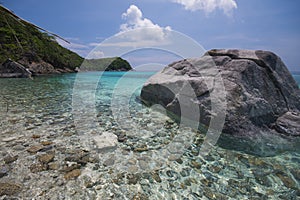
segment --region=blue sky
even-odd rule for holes
[[[94,0],[42,0],[1,0],[2,4],[23,18],[36,24],[69,40],[71,44],[60,43],[83,56],[88,56],[89,52],[99,43],[117,34],[137,28],[152,27],[153,31],[146,34],[139,40],[150,39],[158,40],[160,33],[170,30],[179,32],[194,40],[207,50],[214,48],[237,48],[270,50],[278,54],[290,69],[294,71],[300,70],[300,0],[294,0],[171,0],[112,0],[108,1]],[[165,58],[166,63],[174,59],[173,55],[166,54],[160,58]],[[105,52],[101,53],[101,49],[92,56],[106,56]],[[145,51],[145,53],[138,53],[149,56],[154,54]],[[137,61],[134,65],[142,64]]]

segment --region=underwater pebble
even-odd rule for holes
[[[12,156],[9,155],[7,156],[3,159],[6,164],[8,164],[12,163],[18,159],[18,155]]]
[[[36,153],[44,148],[42,147],[44,146],[38,145],[34,145],[36,146],[32,146],[26,150],[30,153]]]
[[[55,154],[53,153],[45,153],[47,154],[38,155],[38,160],[42,163],[47,164],[53,160],[55,156]]]
[[[281,172],[277,171],[279,172],[275,172],[276,176],[281,180],[286,187],[294,189],[295,187],[296,189],[296,185],[297,185],[295,181],[293,179],[283,172],[279,171]]]
[[[4,166],[0,166],[0,178],[1,178],[7,175],[9,171],[9,167],[5,165]]]
[[[22,185],[20,184],[15,183],[11,182],[0,182],[0,196],[6,195],[11,196],[11,195],[15,195],[21,191],[22,189]]]
[[[65,179],[67,180],[74,179],[81,175],[81,170],[79,169],[75,169],[71,171],[66,173],[64,176]]]

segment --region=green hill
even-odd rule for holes
[[[56,41],[54,37],[50,35],[45,32],[41,32],[36,26],[25,21],[19,18],[15,15],[0,5],[0,63],[4,62],[9,58],[15,61],[17,61],[24,65],[25,67],[32,68],[32,63],[43,65],[47,66],[45,63],[52,65],[56,69],[66,69],[73,70],[81,65],[83,58],[71,51],[59,45]]]
[[[56,39],[57,35],[49,32],[35,25],[20,18],[11,11],[0,5],[0,69],[2,63],[3,67],[0,71],[2,73],[8,72],[11,73],[11,61],[15,61],[29,70],[33,75],[58,73],[65,72],[74,72],[76,68],[80,67],[83,62],[83,70],[94,71],[108,71],[112,70],[117,71],[126,71],[132,69],[129,63],[121,58],[109,58],[85,60],[75,53],[59,45]],[[10,62],[7,62],[9,58]],[[13,66],[16,66],[14,62]]]
[[[84,60],[80,69],[80,70],[85,71],[125,71],[132,70],[132,68],[129,63],[125,60],[119,57],[112,57],[114,58],[110,58],[94,59]]]

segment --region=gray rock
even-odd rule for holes
[[[4,166],[0,166],[0,178],[2,178],[2,177],[7,175],[9,171],[9,167],[6,165],[2,165]]]
[[[280,133],[287,135],[300,136],[300,113],[292,112],[288,112],[278,118],[275,123],[274,128]]]
[[[19,63],[11,60],[12,59],[8,59],[1,65],[0,66],[0,78],[24,78],[31,77],[31,72],[25,67]]]
[[[168,110],[175,119],[179,116],[198,121],[205,127],[214,126],[217,130],[221,127],[222,132],[232,135],[242,136],[254,135],[262,130],[281,133],[294,136],[299,135],[300,89],[285,65],[278,56],[271,52],[267,51],[237,50],[211,50],[200,58],[182,60],[169,65],[148,80],[144,85],[141,92],[141,98],[143,102],[150,106],[156,104],[160,104]],[[225,117],[224,126],[221,119]],[[218,116],[219,120],[212,122]]]

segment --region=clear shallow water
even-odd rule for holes
[[[142,85],[153,73],[149,72],[118,72],[90,73],[68,74],[53,76],[37,77],[32,80],[28,79],[0,79],[0,135],[0,183],[13,183],[20,186],[21,190],[16,196],[23,199],[139,199],[295,199],[299,198],[300,160],[300,153],[297,149],[287,151],[283,150],[272,156],[264,157],[247,154],[243,152],[213,147],[210,154],[204,158],[198,156],[200,147],[204,139],[205,135],[186,128],[181,129],[171,120],[162,113],[152,109],[142,106],[137,98]],[[119,141],[105,149],[100,148],[103,135],[119,137]],[[40,155],[55,155],[50,161],[40,158]],[[17,160],[8,163],[6,157],[18,155]],[[279,145],[290,145],[286,140]],[[300,76],[294,76],[300,85]]]

